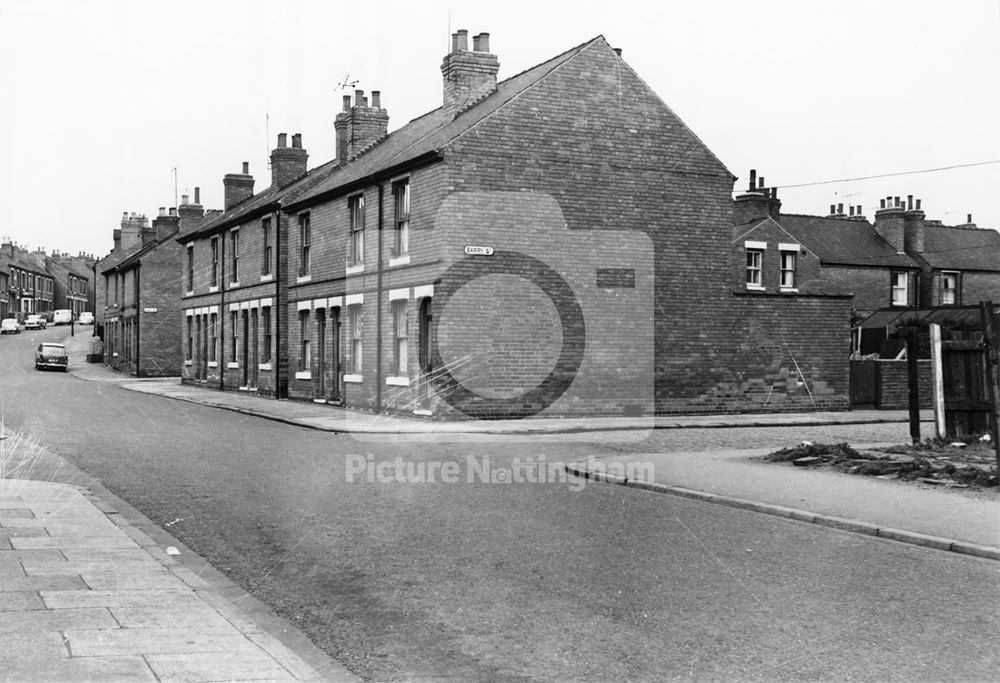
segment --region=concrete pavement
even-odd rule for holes
[[[81,487],[64,484],[0,478],[0,679],[15,681],[87,681],[355,680],[348,672],[331,660],[321,661],[319,670],[252,619],[248,610],[236,605],[229,597],[240,591],[213,572],[195,571],[189,566],[190,552],[180,543],[167,547],[125,518],[106,498]],[[7,458],[17,458],[7,445]]]

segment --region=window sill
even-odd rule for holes
[[[272,371],[272,364],[270,363],[262,363],[258,365],[258,370],[263,371]]]
[[[210,294],[211,293],[215,293],[219,291],[219,287],[217,286],[210,286],[208,290]]]
[[[185,292],[184,296],[186,297],[190,297],[194,296],[194,292],[193,290],[189,290]],[[113,304],[116,306],[117,306],[117,304]]]
[[[311,281],[311,275],[302,275],[296,277],[296,282],[297,284],[306,283]]]
[[[389,258],[388,266],[391,267],[406,265],[410,264],[410,258],[409,254],[407,254],[394,258]]]
[[[358,264],[356,265],[351,265],[347,266],[345,270],[345,274],[348,275],[356,274],[364,272],[364,264]]]
[[[261,275],[260,280],[261,283],[270,282],[274,280],[274,275],[272,274],[263,274],[265,275]]]
[[[240,366],[238,362],[228,362],[226,366],[228,370],[229,369],[239,369]]]
[[[784,287],[780,288],[780,293],[797,293],[799,292],[798,288],[791,288]]]
[[[363,383],[363,375],[359,374],[345,374],[343,377],[343,381],[346,383]]]
[[[235,288],[240,287],[240,283],[237,279],[237,281],[231,281],[227,289],[231,289],[230,290]]]
[[[760,292],[766,291],[766,287],[755,285],[747,284],[746,287],[747,291],[762,291]]]
[[[208,368],[218,368],[218,364],[219,365],[217,361],[209,361],[207,365]]]
[[[423,409],[414,409],[412,412],[413,415],[422,416],[426,416],[428,417],[433,415],[433,412],[431,410]]]
[[[305,381],[311,380],[311,371],[297,371],[293,377],[297,380],[307,380]]]
[[[409,376],[388,376],[386,379],[386,385],[393,386],[402,386],[406,387],[409,386]]]
[[[193,366],[193,360],[185,360],[184,363],[184,365],[188,367]],[[112,354],[115,356],[117,356],[117,354]]]

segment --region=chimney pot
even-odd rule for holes
[[[169,216],[173,217],[177,216],[177,208],[175,207],[170,207],[169,212]]]
[[[343,111],[349,111],[351,107],[351,95],[343,95]]]
[[[913,195],[908,195],[907,198],[907,210],[913,210]]]
[[[967,223],[971,224],[973,222],[972,219],[972,214],[970,213],[971,214],[967,214]]]
[[[756,170],[751,168],[749,179],[749,188],[748,186],[749,191],[754,191],[756,186]]]
[[[181,205],[185,205],[189,204],[189,195],[185,194],[184,193],[181,197]]]
[[[302,137],[301,133],[296,133],[298,134],[293,134],[292,139],[292,148],[302,148]]]
[[[364,96],[364,91],[358,88],[355,92],[354,106],[359,107],[363,106]]]
[[[852,217],[854,216],[855,212],[855,208],[853,205],[849,207],[849,216]]]
[[[277,147],[282,148],[287,146],[287,133],[279,133],[278,136]]]
[[[901,201],[900,197],[896,196],[894,198],[894,203],[895,207],[900,207],[901,205]]]
[[[362,99],[362,105],[365,109],[369,108],[369,100],[367,96],[363,98]]]
[[[194,190],[194,203],[198,205],[200,205],[200,187],[195,187]]]
[[[837,213],[839,214],[843,214],[843,205],[841,202],[837,207]]]
[[[916,199],[916,210],[921,210],[921,199],[917,198],[919,199]]]
[[[452,34],[452,39],[451,52],[456,52],[458,49],[458,36],[457,32]]]
[[[886,207],[886,201],[883,197],[883,199],[880,199],[880,207],[881,209],[885,209]]]
[[[473,51],[477,52],[481,51],[480,38],[481,36],[477,35],[473,37]]]
[[[765,186],[765,180],[763,176],[760,176],[758,180],[758,187],[762,190]]]
[[[836,213],[836,206],[835,204],[831,204],[830,207],[830,215],[835,215]]]
[[[374,90],[371,93],[371,102],[373,108],[380,108],[380,91]]]
[[[457,46],[458,51],[468,51],[468,31],[464,29],[457,30],[458,41]]]
[[[166,207],[159,207],[159,216],[166,216]]]
[[[242,165],[242,173],[245,175],[249,175],[249,162],[243,162]]]

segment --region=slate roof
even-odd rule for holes
[[[781,214],[778,221],[783,228],[825,264],[877,267],[920,268],[918,264],[909,256],[897,253],[888,243],[877,234],[872,223],[861,221],[792,214]]]
[[[1000,272],[1000,232],[990,229],[985,229],[939,226],[925,226],[924,251],[920,255],[932,268],[948,270],[970,270]]]
[[[383,170],[397,166],[437,151],[509,102],[526,89],[534,85],[548,74],[596,42],[604,40],[603,36],[597,36],[546,61],[498,83],[496,90],[468,106],[456,115],[441,107],[413,120],[376,143],[352,161],[299,196],[294,203],[305,205]]]
[[[229,210],[209,219],[199,227],[174,237],[179,241],[195,238],[210,234],[226,226],[238,224],[247,218],[264,212],[279,202],[286,204],[295,200],[338,168],[336,160],[331,160],[309,171],[304,175],[284,187],[278,188],[271,186],[247,199]]]

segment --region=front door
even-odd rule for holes
[[[433,369],[432,364],[431,342],[432,322],[432,299],[428,297],[421,300],[419,312],[418,360],[420,369],[420,377],[418,381],[418,407],[425,410],[430,409],[430,377]]]
[[[240,341],[241,341],[241,386],[247,388],[249,377],[249,335],[247,310],[243,310],[240,315],[241,327]]]
[[[341,395],[340,388],[341,378],[340,347],[340,308],[330,309],[329,326],[331,332],[329,354],[332,380],[329,384],[328,395],[327,397],[329,401],[341,401]]]
[[[315,398],[324,400],[326,392],[327,352],[326,343],[326,318],[324,309],[316,309],[317,336],[317,365],[318,375],[316,385],[316,391]]]
[[[258,311],[256,308],[251,310],[250,315],[250,326],[252,337],[250,344],[250,356],[248,360],[249,368],[249,374],[248,387],[252,389],[256,388],[257,384],[259,368],[259,360],[258,356],[259,342]]]

